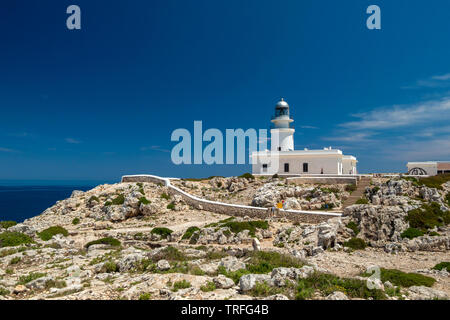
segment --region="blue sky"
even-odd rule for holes
[[[295,148],[320,148],[331,146],[358,157],[360,172],[382,172],[405,171],[406,162],[416,160],[450,160],[450,24],[448,20],[449,1],[366,1],[362,0],[330,1],[199,0],[117,1],[28,1],[16,0],[0,2],[0,179],[119,179],[122,174],[145,173],[185,177],[236,174],[251,170],[249,166],[172,165],[169,152],[175,143],[170,141],[171,132],[178,128],[193,129],[193,120],[203,120],[203,128],[267,128],[276,102],[282,95],[289,102],[296,129]],[[82,30],[70,32],[66,27],[66,7],[72,4],[80,5],[82,12]],[[367,30],[365,9],[372,4],[380,5],[382,13],[382,30]]]

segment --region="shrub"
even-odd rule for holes
[[[186,256],[181,251],[174,247],[170,246],[167,247],[161,250],[151,257],[156,262],[162,259],[164,259],[170,261],[183,261],[187,260]]]
[[[14,257],[14,258],[10,260],[9,264],[12,265],[19,263],[21,261],[21,257]]]
[[[329,210],[334,208],[334,204],[330,203],[326,203],[321,206],[321,210]]]
[[[240,174],[239,178],[244,178],[254,180],[255,178],[252,174],[248,173],[245,173],[241,175]]]
[[[399,270],[393,269],[387,269],[381,268],[381,278],[382,282],[388,281],[397,286],[407,287],[414,286],[425,286],[430,287],[437,281],[433,278],[419,274],[413,273],[406,273]],[[368,274],[363,274],[366,275]]]
[[[447,193],[445,198],[448,205],[449,207],[450,205],[450,192],[448,193]]]
[[[208,292],[216,290],[216,286],[214,282],[212,281],[208,281],[206,285],[200,287],[200,289],[204,292]]]
[[[344,246],[356,250],[363,250],[365,249],[367,245],[363,239],[357,238],[352,238],[346,242],[343,243]]]
[[[102,267],[102,272],[105,273],[112,273],[120,271],[118,266],[115,262],[111,261],[108,261],[104,263]]]
[[[352,230],[353,230],[353,231],[355,235],[356,236],[360,231],[358,226],[354,221],[350,221],[346,226],[348,228]]]
[[[182,237],[182,239],[190,239],[192,237],[193,233],[200,230],[201,229],[195,226],[191,227],[189,227],[186,231]]]
[[[357,189],[357,186],[353,184],[349,184],[345,186],[345,191],[352,193],[353,192]]]
[[[152,229],[151,234],[156,234],[161,236],[161,238],[166,239],[173,231],[170,229],[163,227],[157,227]]]
[[[27,235],[24,234],[19,232],[9,232],[7,231],[0,234],[0,247],[7,247],[18,246],[22,244],[26,244],[33,243],[33,242],[32,238]]]
[[[114,238],[110,237],[105,237],[107,238],[103,238],[93,241],[89,242],[84,246],[87,248],[88,248],[92,245],[102,244],[111,246],[116,247],[121,245],[121,242],[118,240]]]
[[[438,264],[433,267],[432,269],[441,271],[442,270],[445,268],[448,270],[446,271],[450,271],[450,262],[442,262]]]
[[[100,201],[98,197],[96,196],[91,196],[88,201],[88,202],[92,202],[95,201],[99,203]]]
[[[366,281],[349,278],[341,278],[331,274],[314,272],[309,278],[299,280],[297,289],[298,291],[297,298],[306,298],[310,297],[313,291],[318,290],[324,295],[328,295],[336,291],[341,291],[351,298],[361,298],[366,299],[371,298],[377,300],[381,300],[386,299],[386,296],[382,290],[373,289],[371,290],[367,288]]]
[[[416,184],[420,186],[420,185],[424,185],[430,188],[434,188],[441,189],[442,191],[442,186],[445,182],[450,181],[450,174],[439,174],[441,175],[432,176],[418,179]]]
[[[432,231],[427,234],[430,236],[440,236],[440,234],[434,231]]]
[[[80,219],[77,217],[73,219],[72,222],[73,225],[78,225],[80,223]]]
[[[4,296],[9,294],[10,292],[6,289],[2,287],[0,287],[0,296]]]
[[[364,198],[361,198],[357,200],[355,204],[369,204],[369,203],[368,199]]]
[[[450,211],[442,211],[439,204],[435,202],[430,203],[432,204],[423,204],[421,208],[414,209],[408,212],[406,219],[409,223],[410,227],[422,230],[423,231],[434,228],[436,226],[441,226],[450,223]]]
[[[29,275],[21,276],[19,279],[19,284],[21,284],[23,285],[39,278],[46,276],[46,273],[32,273],[34,272],[27,274]]]
[[[274,174],[272,177],[272,179],[278,179],[279,178],[278,174]]]
[[[401,232],[401,237],[403,238],[414,239],[412,238],[423,236],[424,234],[421,230],[414,228],[409,228],[402,233]]]
[[[60,226],[52,226],[38,233],[38,235],[43,241],[47,241],[51,239],[54,235],[59,234],[61,234],[66,237],[67,235],[68,237],[68,231],[64,228]]]
[[[150,300],[151,297],[151,293],[144,293],[140,295],[139,300]]]
[[[172,291],[175,292],[181,289],[183,289],[191,287],[191,283],[185,280],[181,280],[183,281],[177,281],[173,284],[173,288]]]
[[[169,195],[166,193],[162,193],[160,197],[163,199],[168,200],[170,199],[170,195]]]
[[[241,277],[246,274],[250,274],[251,272],[245,269],[240,269],[236,271],[227,271],[224,266],[219,266],[218,269],[218,273],[221,274],[222,274],[231,279],[236,283],[234,284],[238,284]]]
[[[139,199],[139,203],[142,204],[146,205],[151,203],[151,201],[150,201],[144,196],[140,198]]]
[[[269,296],[274,295],[281,292],[282,291],[278,288],[273,287],[267,284],[267,282],[257,282],[252,289],[247,292],[249,295],[257,297],[265,297]]]
[[[227,222],[220,225],[219,223],[219,226],[224,227],[228,227],[234,233],[238,233],[244,230],[249,230],[249,235],[254,236],[257,228],[262,229],[268,229],[269,225],[267,221],[263,221],[261,220],[259,221],[241,221],[243,222],[231,221]]]
[[[176,203],[172,202],[167,205],[167,209],[174,210],[175,208],[175,204]]]
[[[0,228],[7,229],[10,227],[14,226],[18,223],[14,221],[0,221]]]

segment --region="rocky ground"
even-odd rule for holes
[[[373,178],[370,186],[366,189],[363,203],[345,208],[342,218],[334,218],[319,224],[300,224],[276,217],[270,220],[230,217],[196,209],[184,203],[180,197],[169,196],[166,187],[151,183],[123,183],[99,186],[87,192],[75,191],[70,198],[58,202],[40,215],[19,224],[0,223],[0,299],[312,299],[447,299],[450,295],[450,279],[446,267],[450,259],[450,195],[450,181],[432,188],[410,179]],[[346,185],[287,185],[283,179],[216,178],[200,181],[174,181],[176,185],[188,192],[212,200],[266,207],[284,199],[288,208],[308,210],[339,207],[351,191]],[[377,267],[373,276],[364,273],[373,266]]]

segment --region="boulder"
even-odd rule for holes
[[[229,257],[222,258],[219,264],[220,267],[224,267],[228,272],[233,272],[241,269],[245,269],[246,268],[246,264],[235,257],[233,256],[227,256]]]
[[[270,275],[264,274],[247,274],[245,275],[244,275],[240,278],[239,283],[240,290],[244,292],[253,289],[257,282],[258,283],[266,283],[269,285],[273,285],[273,283]]]
[[[447,300],[449,298],[447,294],[445,292],[424,286],[411,286],[413,287],[409,287],[408,292],[409,290],[409,295],[408,297],[413,300],[426,300],[443,299]]]
[[[233,280],[223,275],[220,275],[212,279],[217,288],[222,289],[227,289],[232,288],[235,284]]]
[[[170,269],[171,267],[168,261],[163,259],[157,262],[157,269],[161,271],[165,271]]]
[[[349,300],[349,299],[343,292],[339,291],[336,291],[326,297],[326,300]]]
[[[259,251],[261,250],[261,246],[260,242],[257,238],[253,238],[252,245],[254,251]]]

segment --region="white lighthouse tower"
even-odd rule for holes
[[[276,105],[275,110],[275,115],[272,119],[273,127],[271,130],[271,151],[294,151],[294,144],[293,135],[296,129],[290,128],[290,123],[294,121],[294,120],[290,118],[289,111],[289,107],[288,103],[282,98]]]

